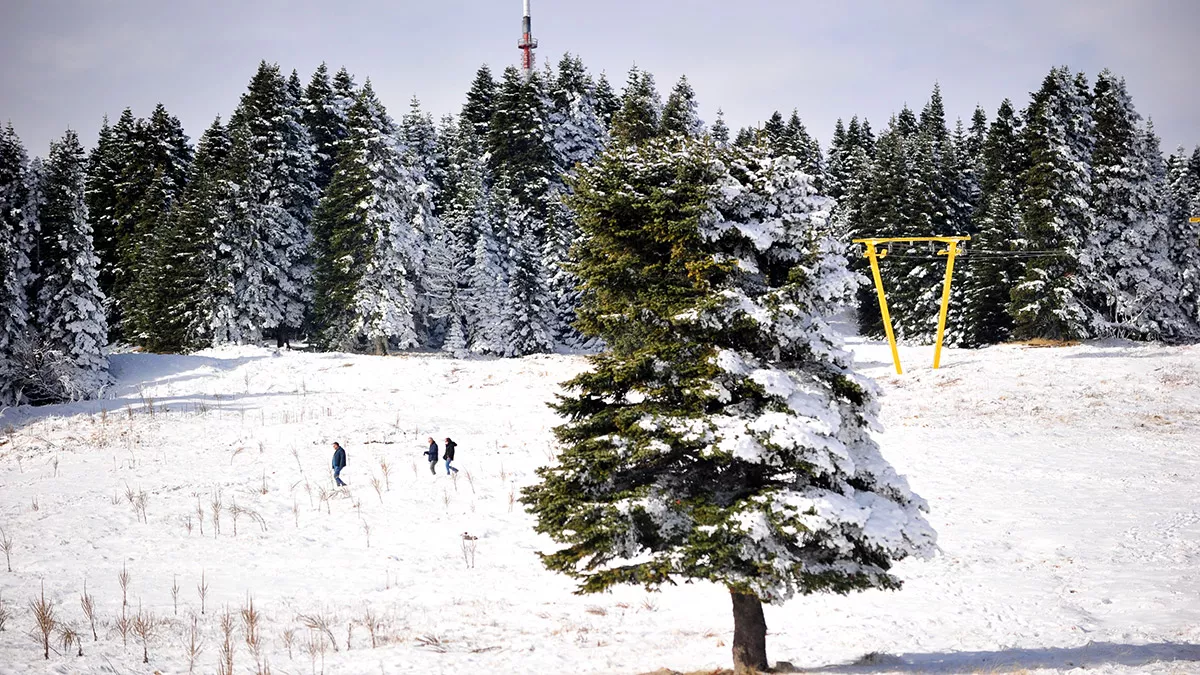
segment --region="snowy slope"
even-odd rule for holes
[[[220,647],[219,612],[241,610],[249,594],[263,617],[263,653],[274,673],[611,673],[714,667],[730,663],[731,621],[726,593],[705,584],[652,594],[634,588],[599,597],[574,597],[569,581],[541,570],[535,551],[549,546],[511,497],[549,458],[555,386],[587,365],[578,357],[456,361],[433,356],[375,357],[288,353],[242,347],[186,357],[123,355],[113,358],[118,384],[105,402],[3,412],[0,422],[15,430],[0,435],[0,524],[13,540],[11,575],[0,569],[0,594],[14,615],[0,634],[0,673],[187,673],[186,628],[200,608],[197,583],[209,583],[196,672],[216,672]],[[767,611],[769,656],[821,672],[1054,672],[1085,665],[1093,672],[1200,673],[1200,349],[1103,343],[1054,350],[1009,346],[944,353],[942,371],[930,371],[931,348],[904,348],[908,375],[894,376],[886,345],[855,343],[863,370],[879,378],[883,391],[884,453],[930,503],[943,555],[899,567],[908,584],[901,592],[806,598]],[[54,654],[43,662],[26,605],[43,583],[60,616],[83,628],[79,597],[85,578],[103,623],[98,644],[87,637],[83,657]],[[148,667],[132,634],[126,648],[115,622],[122,612],[121,567],[130,573],[128,617],[142,609],[165,621],[150,642]],[[421,455],[427,435],[459,441],[459,479],[431,475]],[[349,449],[348,490],[323,501],[334,440]],[[325,643],[303,626],[301,615],[328,617],[339,650],[305,648]],[[235,673],[256,672],[237,616]],[[378,495],[371,485],[383,458],[391,464],[390,488]],[[474,569],[464,563],[462,533],[477,537]],[[363,618],[370,609],[381,621],[374,650]],[[210,520],[214,493],[223,501],[219,536]],[[875,666],[843,667],[870,652],[882,653]],[[240,516],[233,536],[233,504],[254,511]],[[134,507],[145,492],[145,523]],[[177,616],[170,589],[179,585]],[[204,510],[203,537],[195,514]]]

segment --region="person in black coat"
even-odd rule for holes
[[[432,437],[428,437],[429,445],[428,450],[424,453],[430,464],[431,474],[436,475],[436,466],[439,459],[439,447]]]
[[[452,472],[457,474],[459,470],[450,464],[454,460],[455,456],[456,443],[448,437],[445,440],[445,448],[443,456],[448,476]]]
[[[340,479],[340,472],[347,466],[347,457],[346,452],[337,441],[333,443],[334,452],[332,460],[332,466],[334,478],[337,486],[343,486],[347,485]]]

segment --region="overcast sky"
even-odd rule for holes
[[[697,91],[706,122],[722,107],[732,127],[760,122],[774,110],[796,110],[825,147],[838,117],[866,116],[878,130],[905,103],[919,109],[935,82],[940,82],[950,118],[968,118],[977,103],[992,113],[1005,96],[1023,107],[1050,67],[1062,63],[1093,76],[1105,66],[1126,77],[1138,111],[1154,120],[1166,150],[1200,141],[1200,0],[891,0],[830,2],[808,0],[533,0],[534,35],[541,40],[537,58],[557,60],[565,50],[580,55],[593,72],[605,71],[618,89],[633,63],[654,73],[663,92],[685,72]],[[194,141],[216,115],[229,116],[260,59],[277,62],[287,71],[296,68],[305,82],[320,62],[347,67],[360,81],[369,76],[384,103],[397,118],[414,94],[436,115],[457,111],[478,65],[487,62],[495,72],[517,62],[522,0],[203,0],[0,0],[0,121],[10,119],[33,154],[45,154],[50,141],[70,126],[91,146],[104,113],[115,119],[126,106],[145,117],[158,101],[179,117]]]

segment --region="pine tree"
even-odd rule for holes
[[[619,143],[635,145],[659,136],[663,105],[652,75],[648,72],[641,71],[634,65],[629,74],[625,90],[622,97],[620,110],[614,114],[612,122],[612,137]]]
[[[484,354],[504,354],[505,340],[501,324],[502,312],[508,297],[509,263],[508,255],[509,247],[506,224],[519,207],[507,186],[507,179],[500,177],[493,189],[488,193],[485,212],[475,227],[475,243],[471,265],[467,273],[465,299],[467,341],[472,352]]]
[[[276,65],[262,62],[229,122],[233,146],[230,178],[238,187],[241,202],[231,218],[238,221],[224,232],[241,240],[221,242],[224,247],[247,250],[245,255],[237,254],[249,266],[236,284],[246,291],[225,298],[236,305],[218,311],[239,327],[235,329],[228,323],[216,333],[217,340],[257,341],[265,330],[273,333],[282,347],[293,331],[303,325],[311,298],[311,220],[316,196],[315,171],[311,141],[304,125],[301,104]]]
[[[392,349],[410,349],[418,344],[413,314],[415,295],[411,282],[416,236],[409,215],[415,187],[397,140],[398,129],[376,97],[368,81],[348,115],[350,138],[342,147],[331,183],[317,210],[316,220],[330,237],[317,263],[315,312],[321,331],[319,341],[328,348],[342,350],[370,350],[383,355]]]
[[[967,258],[971,273],[966,289],[965,326],[962,344],[973,348],[1006,341],[1011,334],[1012,322],[1008,309],[1012,289],[1024,274],[1021,262],[1007,255],[1023,248],[1021,241],[1018,179],[1025,165],[1020,143],[1020,120],[1008,99],[1001,103],[996,118],[991,124],[981,149],[980,206],[975,216],[971,246],[972,255]]]
[[[730,141],[730,130],[724,119],[724,111],[718,108],[717,117],[712,126],[710,132],[712,139],[717,143],[720,148],[724,148],[728,146]]]
[[[518,211],[507,214],[508,233],[507,288],[500,324],[500,333],[503,337],[502,355],[508,357],[520,356],[551,351],[555,342],[552,327],[555,317],[555,307],[549,293],[545,271],[540,255],[541,251],[533,226],[526,213]]]
[[[123,129],[117,132],[117,138],[127,144],[123,150],[119,145],[113,154],[121,163],[117,183],[116,199],[112,213],[115,238],[114,248],[112,301],[109,319],[115,338],[141,345],[146,344],[149,329],[160,319],[146,291],[154,283],[151,279],[160,275],[152,268],[155,243],[176,202],[186,186],[193,151],[180,122],[159,103],[148,119],[134,121],[128,137]],[[124,114],[117,127],[124,127],[126,119]]]
[[[322,63],[314,73],[304,93],[303,100],[303,119],[314,149],[313,159],[315,163],[313,179],[314,186],[318,193],[323,193],[332,178],[339,146],[348,135],[346,115],[348,107],[335,90],[330,80],[326,64]],[[353,89],[353,82],[349,79],[349,86]]]
[[[1085,280],[1081,275],[1079,255],[1092,224],[1092,215],[1088,207],[1091,197],[1092,118],[1087,98],[1068,68],[1053,68],[1027,109],[1022,141],[1029,163],[1021,178],[1022,231],[1029,250],[1061,252],[1058,256],[1034,258],[1027,264],[1024,277],[1013,290],[1010,312],[1014,319],[1014,338],[1074,339],[1089,336],[1090,313],[1084,304]]]
[[[119,211],[121,178],[124,167],[131,163],[134,146],[133,138],[135,121],[131,109],[126,108],[115,125],[110,126],[106,115],[96,146],[90,154],[87,181],[87,201],[90,217],[93,223],[94,246],[100,261],[100,286],[110,305],[108,309],[114,322],[117,318],[112,306],[117,265],[117,223],[120,215]]]
[[[1181,145],[1169,160],[1166,190],[1166,214],[1169,237],[1172,244],[1171,261],[1179,275],[1179,307],[1190,323],[1192,332],[1200,332],[1200,245],[1200,223],[1189,222],[1192,217],[1200,217],[1200,146],[1193,155],[1196,171],[1189,168],[1189,156]]]
[[[667,100],[662,113],[661,130],[664,135],[678,135],[696,138],[704,133],[704,124],[698,114],[698,104],[694,90],[684,74],[677,82]]]
[[[30,347],[29,292],[31,283],[30,236],[35,227],[29,183],[30,179],[27,154],[11,123],[0,129],[0,408],[22,402]]]
[[[497,91],[497,86],[489,68],[486,64],[479,69],[467,95],[467,100],[462,109],[462,117],[472,124],[477,135],[482,138],[487,138],[489,134],[490,123],[495,111]]]
[[[227,220],[226,214],[232,194],[223,172],[231,150],[231,141],[222,121],[218,117],[200,138],[188,185],[156,243],[154,268],[161,276],[155,279],[148,290],[154,303],[160,308],[157,322],[151,327],[148,349],[161,352],[185,352],[211,346],[215,297],[209,283],[221,276],[215,268],[218,257],[216,233]]]
[[[554,189],[564,190],[563,175],[571,173],[578,164],[588,162],[599,153],[607,141],[607,131],[598,111],[594,85],[581,60],[568,54],[559,63],[557,75],[551,94],[553,106],[549,119],[553,135],[553,146],[555,161]]]
[[[680,580],[707,580],[726,586],[733,598],[735,667],[742,670],[767,668],[762,602],[780,603],[797,594],[899,587],[900,581],[888,572],[893,560],[931,553],[935,536],[919,512],[925,504],[882,458],[868,431],[874,415],[873,391],[850,370],[851,359],[825,321],[853,282],[834,243],[819,234],[827,209],[790,158],[775,161],[759,148],[731,157],[732,173],[722,172],[710,145],[652,142],[614,147],[583,173],[574,203],[590,242],[578,266],[586,288],[580,323],[588,334],[603,339],[609,351],[592,358],[592,370],[572,380],[556,408],[568,421],[555,431],[561,450],[557,466],[539,469],[540,483],[524,490],[522,500],[537,519],[537,529],[565,546],[541,557],[547,567],[580,580],[580,593],[602,592],[619,583],[653,588]],[[873,512],[889,514],[887,526],[878,530],[863,527]],[[867,511],[848,519],[842,502]],[[765,229],[764,213],[776,224]]]
[[[620,101],[603,71],[597,80],[595,89],[596,107],[599,117],[607,130],[611,130],[613,119],[621,107]]]
[[[546,195],[555,177],[555,160],[548,123],[551,110],[551,102],[546,94],[543,77],[538,71],[524,76],[514,67],[507,67],[504,73],[495,102],[495,109],[489,129],[488,144],[490,155],[489,167],[493,174],[506,176],[522,206],[539,220],[545,217]]]
[[[52,143],[45,178],[45,203],[39,214],[42,241],[45,248],[38,304],[40,390],[30,395],[35,402],[56,399],[78,400],[99,395],[109,382],[107,355],[103,354],[107,344],[107,323],[103,308],[103,296],[99,288],[97,266],[85,200],[86,155],[76,133],[69,130],[62,139]]]
[[[1164,203],[1166,172],[1157,138],[1143,129],[1124,81],[1106,70],[1099,75],[1094,92],[1095,147],[1092,156],[1092,208],[1095,226],[1088,232],[1080,259],[1087,275],[1096,323],[1092,330],[1099,335],[1112,334],[1148,339],[1174,336],[1189,329],[1178,309],[1178,276],[1171,259]]]

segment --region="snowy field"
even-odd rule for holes
[[[633,587],[605,596],[575,597],[570,581],[542,570],[535,552],[549,546],[513,499],[551,457],[549,402],[559,383],[586,366],[582,358],[557,356],[463,362],[424,355],[380,358],[242,348],[188,356],[120,355],[112,360],[119,383],[102,403],[4,411],[0,436],[0,525],[11,539],[11,574],[0,568],[0,596],[12,615],[0,636],[0,673],[188,673],[192,616],[199,640],[194,672],[219,673],[223,612],[231,615],[234,673],[314,673],[628,673],[728,666],[733,625],[726,591],[707,585],[683,586],[652,595]],[[1200,673],[1200,349],[1101,343],[1052,350],[1011,346],[944,353],[942,371],[931,371],[932,348],[904,348],[907,375],[895,377],[886,345],[856,343],[861,369],[878,378],[883,391],[884,453],[930,503],[942,553],[934,561],[901,564],[902,592],[799,599],[767,610],[769,656],[812,672],[1001,672]],[[85,635],[82,658],[53,641],[50,661],[44,662],[28,607],[42,583],[56,613]],[[458,441],[458,480],[431,474],[421,455],[427,435]],[[332,492],[328,464],[335,439],[349,449],[348,490]],[[121,631],[121,614],[156,618],[143,666],[141,637]],[[250,597],[259,616],[258,656],[246,644],[242,613]],[[78,599],[85,584],[95,601],[99,641],[94,643]],[[472,567],[462,534],[475,537]],[[127,571],[127,609],[118,576]],[[219,535],[211,513],[220,496]],[[304,626],[325,622],[329,637]],[[198,584],[208,584],[202,615]],[[847,665],[875,652],[870,665]]]

